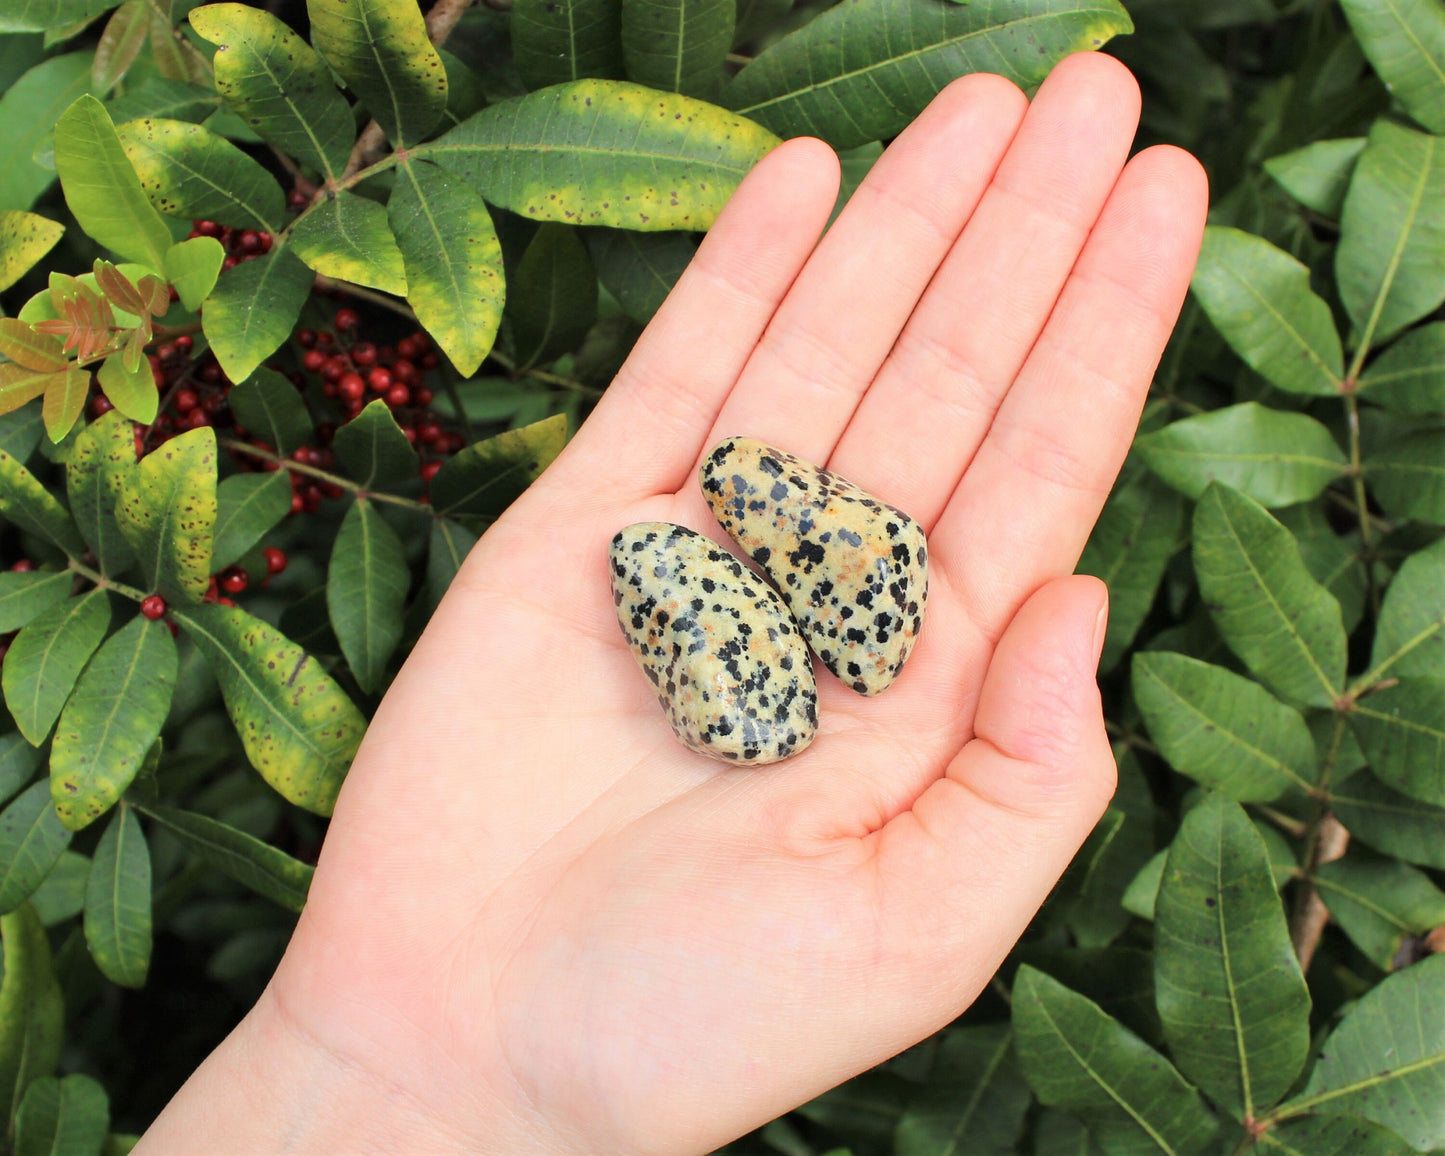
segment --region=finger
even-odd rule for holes
[[[824,461],[925,287],[977,204],[1024,115],[1028,103],[1019,89],[1002,77],[977,73],[954,82],[888,147],[831,228],[776,315],[717,420],[707,445],[738,432],[773,441],[809,460]]]
[[[910,808],[874,835],[880,911],[879,942],[899,945],[887,956],[896,975],[878,977],[877,990],[895,993],[910,1040],[950,1021],[974,998],[1021,934],[1106,807],[1114,789],[1116,768],[1105,730],[1095,673],[1106,622],[1106,591],[1097,579],[1074,575],[1042,587],[1020,610],[999,642],[981,689],[973,737]],[[878,1019],[891,1013],[874,1008]]]
[[[879,492],[930,528],[986,434],[994,413],[1032,348],[1127,158],[1137,124],[1140,100],[1137,84],[1123,64],[1096,53],[1080,53],[1061,62],[1044,83],[992,183],[857,410],[828,464],[841,475]]]
[[[614,382],[548,478],[571,486],[580,478],[606,477],[610,496],[624,500],[678,490],[700,454],[704,437],[767,324],[821,235],[838,190],[838,162],[830,147],[814,138],[796,138],[777,147],[755,166],[723,209],[689,266],[638,341]]]
[[[930,537],[931,552],[987,637],[996,637],[1022,600],[1042,583],[1072,571],[1128,449],[1148,387],[1183,300],[1198,251],[1207,209],[1207,181],[1197,161],[1180,150],[1162,146],[1137,155],[1123,174],[1049,322],[997,414],[989,432]],[[980,549],[979,543],[1006,544],[1006,548]]]

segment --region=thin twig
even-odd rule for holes
[[[143,601],[146,595],[143,591],[108,578],[72,557],[68,561],[69,570],[90,581],[99,588],[110,590],[138,602]]]
[[[385,133],[374,118],[367,125],[358,138],[338,180],[338,184],[373,164],[384,154],[386,146]],[[443,44],[474,0],[437,0],[424,18],[429,39],[435,47]]]
[[[603,389],[576,380],[542,370],[530,369],[519,371],[515,361],[500,351],[494,349],[488,353],[488,357],[498,363],[509,373],[516,377],[533,379],[596,399],[602,397]]]
[[[315,280],[315,288],[320,292],[336,291],[355,298],[366,301],[396,313],[414,323],[418,320],[413,310],[404,302],[346,281],[317,274]]]
[[[1313,883],[1313,873],[1319,866],[1343,857],[1349,842],[1349,833],[1332,814],[1327,813],[1319,827],[1319,834],[1315,844],[1315,853],[1305,875],[1305,896],[1297,916],[1292,933],[1292,940],[1302,973],[1307,972],[1324,930],[1330,918],[1330,914]]]
[[[300,463],[239,439],[223,437],[218,439],[219,447],[275,464],[292,472],[302,474],[339,487],[363,497],[423,513],[430,517],[435,516],[431,505],[405,497],[368,489],[349,479],[322,469]]]

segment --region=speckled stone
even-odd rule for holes
[[[785,759],[805,749],[816,736],[818,698],[808,650],[782,599],[731,555],[695,531],[665,522],[630,525],[612,539],[609,554],[612,590],[619,624],[637,661],[653,686],[678,740],[694,751],[740,765],[760,765]]]
[[[927,594],[927,543],[922,529],[914,520],[842,478],[753,439],[737,437],[718,444],[701,467],[701,489],[720,524],[765,571],[784,596],[810,646],[828,668],[847,685],[862,695],[877,695],[895,680],[912,650],[921,629]]]

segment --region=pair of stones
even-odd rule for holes
[[[618,619],[630,648],[651,683],[679,741],[695,751],[745,766],[777,762],[805,749],[817,734],[817,693],[808,647],[846,686],[863,695],[876,695],[895,681],[921,630],[927,591],[927,545],[921,528],[910,517],[827,471],[749,438],[731,438],[718,445],[704,461],[700,477],[703,493],[719,523],[767,575],[775,590],[704,536],[671,523],[641,523],[625,528],[610,543],[611,582]]]

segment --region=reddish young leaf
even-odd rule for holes
[[[93,270],[98,286],[115,307],[138,317],[144,316],[147,310],[146,303],[137,287],[114,264],[98,257],[94,263]]]

